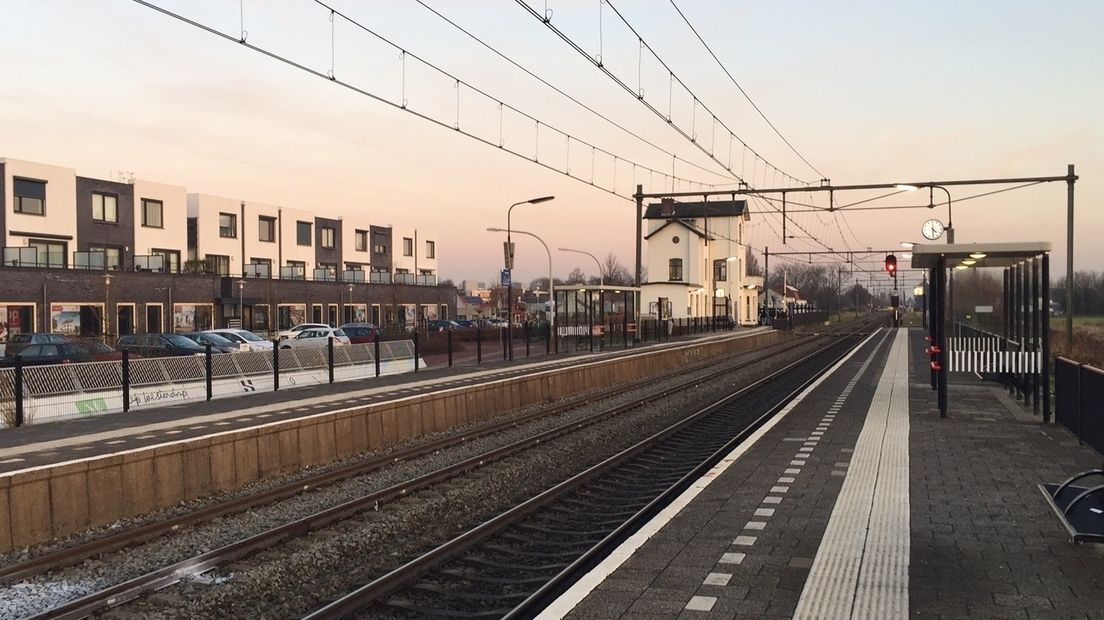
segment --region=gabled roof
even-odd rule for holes
[[[645,219],[687,219],[707,217],[737,217],[745,214],[747,205],[745,200],[725,200],[690,202],[677,202],[665,199],[660,203],[653,203],[648,205],[644,216]]]
[[[680,225],[697,235],[704,238],[705,235],[700,231],[687,223],[677,219],[669,220],[658,228],[645,236],[645,240],[649,239],[665,228],[673,224]]]

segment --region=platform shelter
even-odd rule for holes
[[[588,350],[601,350],[608,347],[630,347],[638,340],[640,320],[640,288],[608,285],[560,285],[555,291],[555,320],[558,351],[565,352]]]
[[[1030,402],[1037,412],[1041,405],[1044,421],[1050,421],[1051,406],[1047,391],[1050,380],[1049,308],[1050,304],[1049,271],[1050,242],[916,244],[912,249],[912,268],[929,269],[930,294],[926,295],[932,388],[938,391],[938,405],[943,418],[948,414],[947,378],[949,372],[965,372],[996,376],[1026,403]],[[960,272],[978,268],[1003,268],[1002,332],[997,334],[954,322],[953,296],[948,294],[948,275],[952,270]]]

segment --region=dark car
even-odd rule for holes
[[[447,331],[462,328],[459,324],[450,320],[427,320],[426,325],[428,331]]]
[[[373,324],[369,323],[345,323],[339,327],[349,339],[351,344],[373,343],[379,336],[382,330]]]
[[[73,341],[74,339],[66,335],[50,333],[24,333],[12,335],[5,347],[4,356],[10,358],[14,357],[19,351],[28,346],[35,344],[59,344]]]
[[[179,333],[178,334],[205,348],[206,344],[210,344],[213,352],[230,353],[241,351],[241,346],[217,334],[203,332]]]
[[[93,361],[92,354],[76,341],[65,341],[65,342],[41,344],[30,344],[21,348],[14,356],[3,358],[2,366],[14,366],[17,359],[25,366],[31,366],[86,362]]]
[[[205,347],[179,334],[171,333],[156,333],[152,334],[127,335],[120,338],[118,342],[119,351],[127,351],[146,357],[159,357],[197,355],[203,355],[206,351]]]
[[[90,361],[117,361],[122,359],[122,352],[98,340],[81,340],[73,342],[90,356]]]
[[[480,327],[479,321],[475,320],[458,320],[454,322],[456,322],[461,328],[466,329],[476,329]]]

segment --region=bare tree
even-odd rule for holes
[[[762,276],[763,274],[762,268],[757,258],[750,247],[746,249],[746,254],[745,261],[746,275],[753,276]]]
[[[587,280],[584,272],[580,268],[576,267],[569,273],[565,284],[585,284]]]
[[[606,284],[621,286],[627,286],[633,284],[633,276],[625,266],[621,263],[613,252],[607,254],[602,266],[604,277]]]

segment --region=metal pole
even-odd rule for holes
[[[413,335],[414,355],[414,372],[418,372],[419,368],[419,332],[415,331]]]
[[[448,363],[448,367],[453,367],[453,336],[452,331],[450,328],[447,333],[447,343]]]
[[[476,332],[477,358],[477,365],[481,363],[482,355],[482,344],[481,333],[482,331],[480,327],[477,327]]]
[[[279,391],[279,353],[280,349],[278,340],[274,340],[273,355],[273,374],[274,384],[273,391]]]
[[[327,354],[328,376],[328,380],[330,384],[334,383],[334,348],[333,335],[327,337]]]
[[[1039,336],[1039,295],[1040,291],[1039,284],[1039,261],[1035,257],[1031,261],[1031,303],[1031,354],[1036,357],[1040,349]],[[1040,369],[1036,365],[1031,377],[1032,387],[1032,407],[1035,414],[1039,413],[1040,397]]]
[[[946,318],[943,304],[946,287],[946,259],[941,257],[938,262],[939,275],[940,279],[941,299],[940,307],[938,344],[940,352],[937,357],[940,365],[938,373],[938,402],[941,418],[946,418],[948,405],[947,380],[948,368],[947,364],[946,333]]]
[[[24,369],[22,357],[17,355],[14,362],[15,364],[14,368],[15,380],[14,391],[15,413],[15,427],[21,427],[24,423],[24,374],[23,376]]]
[[[1021,266],[1022,289],[1021,304],[1021,328],[1022,332],[1021,345],[1021,351],[1027,354],[1030,350],[1030,265],[1025,261]],[[1022,398],[1025,405],[1030,401],[1030,374],[1025,363],[1021,366],[1023,386]]]
[[[121,366],[122,376],[122,389],[123,411],[128,412],[130,408],[130,365],[129,350],[124,350],[121,352],[122,356]]]
[[[1010,272],[1009,268],[1004,268],[1003,273],[1003,277],[1002,340],[1001,353],[1006,354],[1009,348],[1008,343],[1010,335],[1011,302],[1010,289]],[[1001,374],[1002,380],[1009,389],[1011,389],[1011,383],[1009,374],[1004,366]]]
[[[640,287],[642,283],[641,279],[642,275],[642,240],[643,198],[642,185],[638,184],[636,194],[634,197],[636,202],[635,241],[635,286]]]
[[[1041,276],[1041,301],[1042,311],[1041,320],[1042,342],[1042,357],[1041,362],[1043,409],[1043,423],[1049,423],[1051,419],[1050,374],[1050,323],[1049,319],[1050,281],[1049,252],[1042,255]]]
[[[375,336],[373,343],[374,345],[374,354],[375,376],[379,377],[381,373],[380,346],[379,336],[378,332]]]
[[[205,343],[205,376],[206,400],[209,401],[212,399],[212,348],[210,343]]]
[[[1074,249],[1074,184],[1077,179],[1074,172],[1074,164],[1069,164],[1067,170],[1067,249],[1066,282],[1066,341],[1070,346],[1073,342],[1073,286],[1074,264],[1073,255]]]

